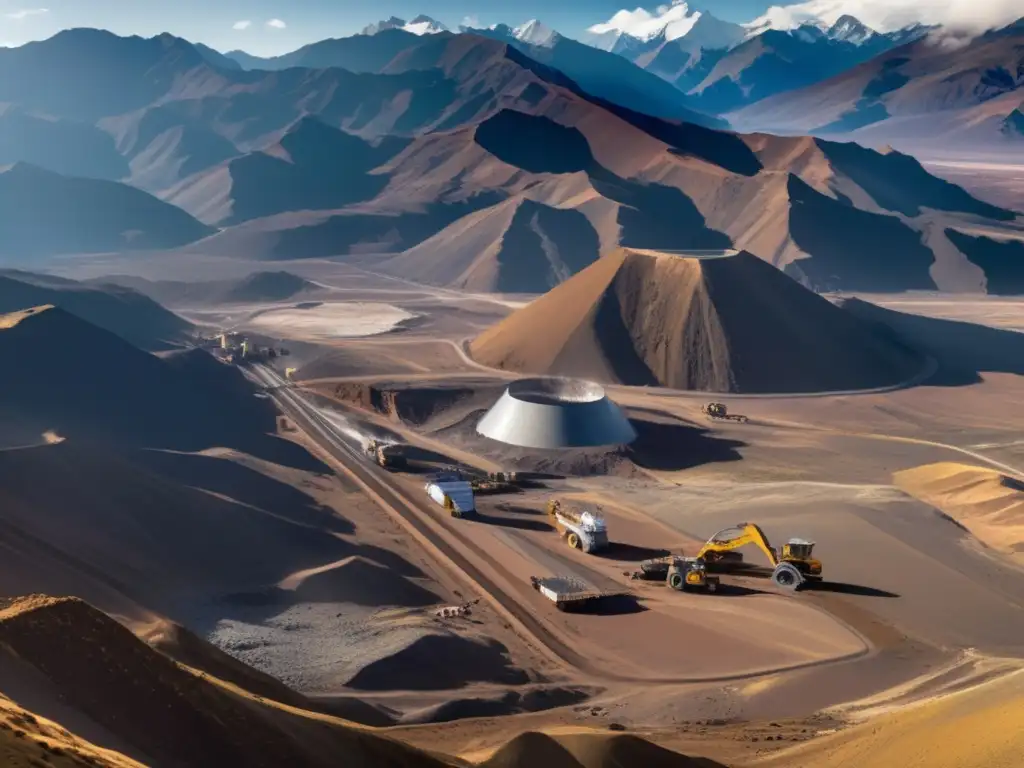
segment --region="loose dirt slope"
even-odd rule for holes
[[[958,463],[942,462],[894,473],[893,478],[895,484],[913,496],[940,509],[968,529],[981,541],[997,550],[1024,557],[1024,481],[1008,477],[990,469]]]
[[[917,768],[1015,768],[1021,764],[1021,756],[1024,752],[1024,675],[1016,673],[962,692],[940,697],[878,717],[860,725],[782,752],[772,758],[750,764],[767,768],[883,768],[902,766]]]
[[[113,332],[140,348],[152,351],[164,350],[183,340],[192,327],[188,322],[162,307],[144,294],[129,287],[109,284],[86,284],[66,279],[15,270],[1,270],[0,275],[0,314],[51,303],[100,327]]]
[[[268,407],[252,398],[226,403],[212,393],[223,379],[239,375],[225,366],[214,365],[201,382],[164,361],[137,348],[117,336],[54,306],[45,305],[0,316],[0,358],[15,373],[0,380],[0,413],[12,423],[31,423],[43,431],[51,428],[66,437],[81,436],[96,441],[125,439],[153,446],[206,447],[212,444],[229,444],[246,432],[253,437],[266,430]]]
[[[0,654],[33,667],[58,688],[70,705],[130,744],[153,763],[165,765],[328,766],[440,766],[444,764],[419,751],[336,720],[264,702],[248,694],[195,675],[141,642],[128,630],[79,599],[36,596],[9,601],[0,611]]]
[[[612,383],[662,386],[718,392],[808,392],[865,388],[894,384],[912,376],[923,367],[920,357],[882,332],[851,316],[748,253],[702,258],[624,249],[606,257],[480,335],[470,346],[474,359],[494,367],[528,373],[571,375]]]
[[[639,766],[646,768],[722,768],[720,763],[704,758],[694,758],[665,749],[633,735],[604,733],[580,729],[564,733],[524,732],[501,747],[479,765],[483,768],[518,768],[522,766],[556,766],[560,768],[611,768]]]
[[[241,687],[250,677],[231,666],[232,683],[182,665],[145,644],[114,620],[79,599],[36,595],[0,601],[0,688],[16,687],[19,700],[32,702],[32,712],[0,693],[0,758],[16,767],[111,766],[130,768],[140,765],[346,766],[384,768],[437,768],[470,765],[466,760],[428,753],[373,730],[252,693]],[[550,735],[527,731],[490,755],[482,765],[506,768],[596,768],[641,765],[653,768],[711,768],[718,763],[685,757],[630,735],[575,731]],[[199,660],[207,659],[208,651],[199,648]],[[88,742],[67,729],[88,735]]]

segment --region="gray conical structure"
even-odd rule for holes
[[[635,430],[617,405],[610,401],[601,387],[593,383],[561,378],[520,379],[511,385],[481,419],[477,426],[478,433],[494,440],[522,447],[546,449],[601,446],[631,443],[637,436]]]

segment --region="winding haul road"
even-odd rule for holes
[[[437,511],[425,502],[411,499],[395,485],[389,473],[379,468],[364,455],[360,436],[355,429],[348,430],[298,393],[276,371],[262,364],[254,364],[247,369],[248,375],[271,395],[282,412],[347,470],[358,482],[388,510],[399,516],[402,523],[462,573],[505,619],[511,623],[522,637],[560,663],[594,678],[611,682],[647,684],[681,684],[738,681],[854,660],[871,654],[872,648],[862,634],[853,627],[847,627],[862,640],[862,649],[844,656],[789,664],[776,667],[727,675],[692,676],[659,678],[617,674],[581,653],[538,618],[536,608],[523,602],[476,563],[484,562],[510,584],[517,580],[465,534],[454,528],[444,527],[435,519]]]

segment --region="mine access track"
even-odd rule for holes
[[[257,364],[250,368],[251,375],[260,385],[270,385],[268,391],[284,414],[288,416],[338,462],[433,546],[477,585],[482,594],[491,600],[516,621],[537,646],[544,648],[567,665],[593,677],[615,682],[677,684],[751,679],[793,670],[811,668],[849,660],[868,654],[868,648],[843,659],[831,659],[793,664],[777,668],[713,677],[690,677],[656,678],[615,674],[580,653],[536,618],[531,607],[522,603],[479,568],[464,552],[471,552],[496,568],[501,568],[467,536],[452,529],[440,530],[428,521],[434,519],[431,509],[412,500],[390,483],[390,474],[370,462],[359,446],[346,439],[338,426],[325,417],[319,408],[306,400],[284,381],[272,368]],[[515,582],[510,573],[509,582]]]
[[[634,678],[613,676],[591,664],[586,657],[578,653],[534,617],[530,609],[524,606],[467,558],[462,550],[478,551],[478,547],[465,537],[459,536],[459,545],[455,545],[422,518],[431,514],[387,482],[388,475],[366,459],[360,448],[349,443],[339,432],[337,427],[314,406],[289,387],[280,386],[277,372],[262,366],[253,366],[252,372],[273,397],[283,412],[366,486],[380,497],[412,527],[435,547],[482,590],[518,621],[533,638],[536,644],[546,648],[568,665],[605,678],[628,681]]]

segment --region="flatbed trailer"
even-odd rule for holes
[[[600,590],[580,579],[570,576],[552,576],[548,577],[530,577],[531,585],[545,597],[553,602],[558,610],[565,611],[574,611],[581,610],[599,600],[630,594],[627,590]]]

